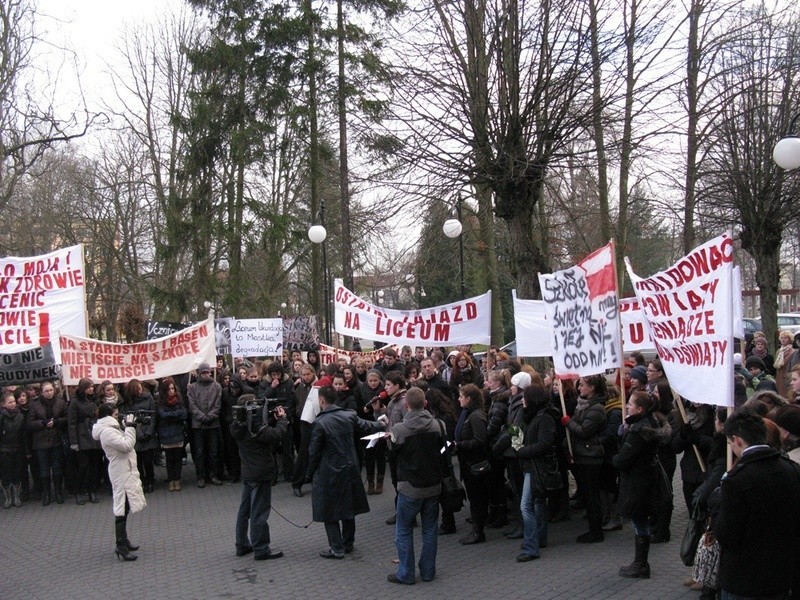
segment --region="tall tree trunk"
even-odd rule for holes
[[[767,241],[757,241],[750,247],[746,251],[753,257],[756,265],[755,277],[760,291],[759,302],[762,329],[771,347],[775,347],[777,340],[777,318],[778,294],[780,282],[780,242],[776,245]]]
[[[600,214],[600,232],[603,242],[607,243],[611,236],[607,166],[607,158],[604,140],[603,111],[602,82],[602,62],[600,57],[597,12],[597,5],[596,0],[589,0],[591,50],[592,68],[593,73],[592,82],[592,120],[593,124],[595,148],[598,164],[598,195]]]
[[[687,43],[687,68],[686,91],[687,113],[687,160],[685,182],[684,217],[683,248],[686,255],[695,247],[695,235],[694,216],[696,204],[696,186],[698,174],[697,156],[698,152],[698,128],[699,124],[698,107],[698,83],[701,54],[699,47],[699,22],[706,0],[691,0],[689,11],[689,33]]]

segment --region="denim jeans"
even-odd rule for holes
[[[331,552],[339,556],[343,556],[346,550],[353,547],[355,532],[355,519],[348,519],[340,521],[327,521],[324,523]]]
[[[438,536],[437,528],[439,512],[439,496],[424,498],[412,498],[399,492],[397,499],[396,510],[396,546],[399,560],[396,575],[399,580],[406,583],[413,583],[415,579],[415,559],[413,533],[413,522],[417,514],[421,515],[422,549],[419,562],[420,575],[423,581],[430,581],[435,577]]]
[[[269,553],[269,523],[267,522],[272,504],[272,483],[268,481],[242,481],[242,499],[239,505],[239,512],[236,516],[236,548],[241,549],[252,547],[256,556]],[[248,540],[247,532],[248,524],[250,528],[250,536]]]
[[[636,536],[645,537],[651,537],[652,529],[649,520],[639,521],[631,519],[631,522]]]
[[[522,548],[524,555],[539,556],[540,544],[547,544],[547,522],[545,499],[533,496],[531,478],[533,474],[525,472],[520,506],[523,522],[523,541]]]
[[[51,468],[53,476],[62,476],[62,449],[60,443],[54,447],[36,450],[39,466],[39,477],[45,478],[50,476]]]

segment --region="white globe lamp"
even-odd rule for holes
[[[445,235],[449,238],[453,239],[458,237],[462,232],[462,226],[461,222],[457,219],[453,218],[448,218],[443,224],[442,230]]]
[[[787,137],[780,140],[775,146],[773,152],[773,159],[777,165],[786,170],[790,170],[800,168],[800,137]]]
[[[327,236],[327,232],[325,228],[321,225],[314,225],[308,229],[308,236],[311,242],[318,244],[323,243]]]

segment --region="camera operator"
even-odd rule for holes
[[[146,502],[138,469],[135,445],[137,437],[135,415],[131,414],[127,416],[125,429],[119,422],[119,409],[111,404],[102,404],[97,410],[99,418],[92,430],[92,437],[99,442],[109,461],[108,472],[113,494],[113,512],[115,516],[116,542],[115,554],[119,560],[135,561],[138,557],[130,552],[139,547],[132,545],[127,535],[127,514],[140,511],[146,506]]]
[[[268,365],[266,371],[268,378],[263,381],[260,389],[261,397],[271,400],[277,399],[284,409],[289,423],[293,419],[295,398],[292,380],[286,372],[280,362],[276,361]],[[280,449],[282,456],[281,474],[286,482],[291,482],[294,469],[294,451],[292,434],[288,430],[280,445]]]
[[[282,557],[284,553],[270,548],[270,534],[268,522],[271,506],[271,486],[277,472],[277,464],[272,453],[286,435],[288,427],[285,409],[279,405],[266,416],[266,421],[262,416],[262,406],[252,394],[242,394],[233,412],[233,421],[230,427],[233,438],[237,441],[241,465],[242,495],[236,523],[236,555],[241,557],[253,552],[255,560],[268,560]]]

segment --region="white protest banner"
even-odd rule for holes
[[[283,320],[279,318],[267,318],[263,319],[230,319],[231,356],[238,357],[281,356],[283,348]]]
[[[545,302],[538,300],[518,299],[512,289],[514,300],[514,315],[516,332],[517,354],[524,357],[549,357],[553,355],[552,344],[546,316]],[[655,351],[655,346],[649,335],[638,300],[634,297],[620,299],[619,303],[622,328],[622,342],[623,352],[644,351]]]
[[[553,346],[553,360],[556,373],[559,378],[570,378],[600,373],[610,368],[618,368],[622,366],[618,301],[613,243],[609,244],[595,251],[573,267],[550,274],[540,274],[539,279]]]
[[[114,383],[127,383],[131,378],[154,379],[185,373],[197,368],[203,362],[215,364],[214,327],[212,320],[208,319],[169,336],[134,344],[120,344],[61,334],[60,339],[63,380],[68,385],[76,385],[81,378],[89,378],[97,382],[108,380]]]
[[[545,303],[541,300],[521,299],[517,297],[515,288],[512,293],[514,311],[515,333],[517,355],[523,357],[549,357],[553,355],[553,347],[550,329],[547,322]]]
[[[693,402],[725,406],[733,406],[733,242],[730,234],[724,234],[695,249],[666,270],[644,279],[634,273],[626,256],[626,266],[670,384],[677,393]]]
[[[366,352],[349,351],[324,344],[320,344],[319,349],[320,363],[324,365],[337,362],[341,358],[345,358],[350,364],[354,358],[371,358],[374,364],[383,359],[384,351],[388,348],[394,348],[399,354],[400,350],[400,346],[394,345],[388,345],[374,351]]]
[[[86,318],[85,271],[82,245],[76,245],[35,257],[7,257],[0,259],[0,352],[11,353],[45,345],[60,332],[80,336],[86,336]]]
[[[373,305],[358,297],[342,285],[337,285],[335,293],[335,329],[337,333],[358,338],[363,338],[397,344],[450,346],[464,344],[489,344],[491,324],[491,292],[447,305],[407,311],[388,309]]]
[[[637,298],[634,297],[630,298],[620,298],[619,305],[622,333],[623,352],[644,351],[655,351],[655,344],[650,336],[640,304]]]

